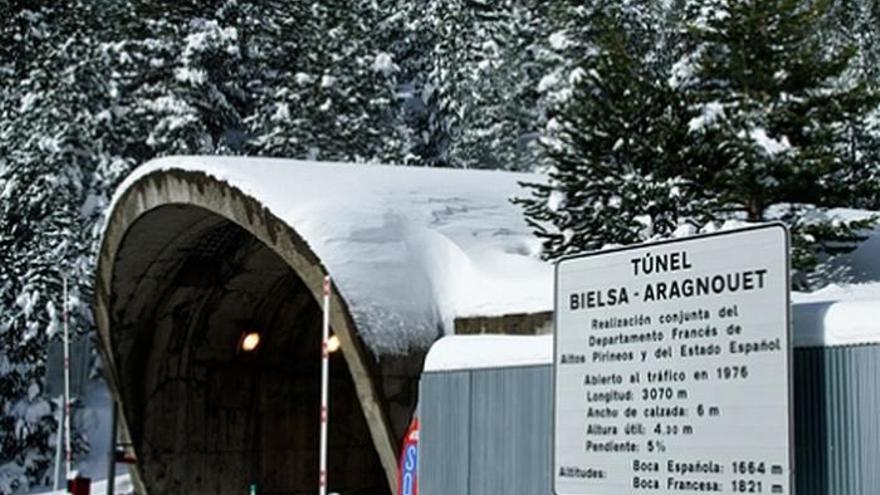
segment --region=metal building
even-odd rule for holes
[[[551,494],[552,337],[455,336],[440,340],[429,353],[421,380],[419,403],[420,426],[419,485],[421,495],[544,495]],[[793,378],[795,423],[796,495],[880,495],[880,300],[855,301],[794,304],[793,308],[795,345]]]

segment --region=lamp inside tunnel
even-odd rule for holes
[[[250,353],[256,351],[259,347],[261,343],[261,337],[259,332],[255,331],[247,331],[242,334],[239,343],[239,350],[246,353]]]
[[[340,346],[340,342],[337,336],[334,334],[328,338],[327,345],[327,349],[329,353],[333,353],[339,350]]]

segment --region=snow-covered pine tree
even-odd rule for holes
[[[684,114],[662,77],[662,64],[651,63],[655,37],[654,22],[637,3],[599,2],[588,13],[580,6],[570,14],[579,19],[589,18],[589,29],[567,30],[565,34],[566,44],[579,45],[582,55],[572,72],[565,77],[572,89],[564,92],[550,112],[547,127],[542,140],[550,180],[545,184],[527,184],[532,190],[532,197],[516,200],[523,206],[528,222],[544,242],[543,257],[554,258],[573,252],[600,248],[610,244],[627,244],[672,233],[683,210],[679,200],[677,179],[665,176],[666,172],[680,157]],[[573,21],[571,26],[583,26]]]
[[[449,149],[450,160],[456,166],[468,168],[484,168],[518,170],[531,170],[536,162],[536,140],[542,119],[538,88],[538,82],[542,74],[539,57],[540,43],[547,37],[545,20],[548,3],[523,0],[509,0],[489,3],[470,2],[465,8],[474,9],[473,30],[466,34],[471,39],[463,54],[457,55],[456,70],[449,73],[457,78],[454,93],[445,95],[459,104]]]
[[[866,173],[876,175],[878,163],[865,163],[851,147],[851,123],[877,107],[877,93],[862,83],[842,78],[854,55],[853,49],[828,50],[817,32],[827,8],[825,1],[757,0],[697,0],[690,5],[689,27],[694,37],[693,50],[682,58],[671,81],[691,110],[688,139],[694,159],[681,163],[678,172],[690,186],[684,189],[695,209],[716,223],[732,218],[753,222],[778,219],[788,224],[792,232],[796,286],[807,287],[816,269],[827,258],[852,250],[863,237],[859,231],[876,223],[872,218],[846,221],[829,216],[832,207],[860,206],[876,185],[865,182]]]
[[[0,87],[0,305],[0,399],[0,493],[10,493],[45,483],[52,456],[56,426],[52,406],[42,392],[47,343],[59,335],[62,276],[70,279],[70,318],[72,331],[85,334],[93,329],[90,309],[91,289],[99,226],[114,186],[135,166],[158,154],[233,151],[226,136],[236,125],[235,113],[247,107],[239,104],[240,84],[252,80],[241,70],[230,72],[231,65],[247,66],[239,59],[229,60],[239,53],[233,43],[218,43],[217,30],[203,13],[189,10],[193,17],[177,24],[149,2],[68,0],[20,6],[1,28],[0,70],[9,83]],[[202,51],[188,50],[190,36],[203,39]],[[87,449],[87,439],[78,435],[74,443],[78,450]],[[175,77],[180,71],[189,71],[190,77]]]
[[[420,1],[399,0],[391,9],[394,13],[391,17],[398,27],[398,35],[392,43],[399,67],[398,88],[401,95],[402,113],[403,121],[408,134],[407,145],[407,155],[412,163],[424,166],[446,166],[448,162],[447,152],[448,146],[448,136],[443,115],[439,107],[440,102],[436,88],[434,71],[437,66],[435,48],[438,38],[434,22],[433,12],[429,6],[430,0]]]
[[[450,154],[451,141],[458,136],[459,123],[470,101],[463,99],[462,87],[467,79],[466,73],[474,56],[472,47],[477,21],[474,8],[469,0],[427,0],[423,2],[412,2],[419,5],[415,10],[408,10],[408,18],[419,25],[421,44],[427,49],[426,53],[415,54],[417,67],[421,72],[415,79],[418,93],[422,102],[415,114],[416,138],[415,149],[420,162],[434,166],[457,166]],[[477,2],[482,8],[484,2]]]
[[[871,91],[876,92],[880,91],[880,32],[877,28],[880,23],[880,10],[877,3],[871,0],[841,0],[831,3],[827,17],[823,35],[829,45],[839,50],[851,48],[855,51],[848,67],[839,79],[838,84],[845,86],[860,84],[864,85]],[[880,210],[880,169],[877,165],[880,161],[880,105],[864,113],[858,107],[848,112],[845,132],[849,137],[840,151],[855,162],[861,162],[860,170],[861,176],[858,181],[862,191],[856,195],[859,206],[872,210]]]
[[[547,7],[547,36],[540,49],[539,62],[543,73],[538,85],[541,96],[541,107],[548,108],[563,103],[570,97],[573,85],[573,75],[580,72],[585,59],[595,54],[598,42],[606,29],[603,25],[609,15],[616,17],[615,25],[628,34],[631,53],[642,58],[642,63],[650,65],[653,70],[663,72],[675,58],[681,38],[678,32],[682,0],[627,0],[616,4],[607,1],[581,2],[555,2]]]
[[[273,4],[275,11],[265,22],[264,27],[275,42],[263,47],[267,67],[262,86],[256,93],[256,108],[246,121],[251,138],[248,149],[253,153],[283,157],[351,161],[379,161],[399,163],[405,160],[406,134],[399,117],[399,105],[395,97],[397,65],[389,48],[373,30],[386,20],[374,1],[361,0],[354,2],[324,2],[307,4],[296,2]]]
[[[108,21],[108,12],[98,13],[91,2],[47,2],[43,5],[16,10],[3,28],[5,50],[0,64],[8,82],[0,91],[0,264],[0,398],[0,465],[7,469],[0,469],[0,492],[8,493],[25,489],[32,483],[41,483],[52,459],[51,437],[55,429],[52,406],[42,392],[46,349],[49,339],[58,338],[62,307],[61,286],[64,275],[70,280],[70,321],[73,332],[84,333],[91,329],[89,303],[96,203],[90,189],[90,178],[98,166],[114,161],[107,149],[109,143],[98,136],[112,106],[115,75],[107,67],[100,39],[91,37],[93,23]],[[84,447],[84,443],[75,438],[75,445]]]
[[[487,2],[483,0],[428,0],[420,2],[407,2],[399,9],[407,27],[406,42],[401,53],[402,81],[411,97],[407,100],[406,119],[412,137],[411,148],[416,163],[431,166],[531,169],[534,162],[534,143],[542,114],[537,87],[542,71],[538,69],[541,37],[550,22],[544,15],[549,4],[532,0],[505,0],[501,2]]]
[[[597,45],[596,41],[602,33],[601,21],[596,18],[606,9],[605,2],[582,3],[566,2],[553,2],[547,12],[549,33],[544,41],[539,58],[541,62],[543,73],[538,85],[543,105],[548,108],[564,103],[571,95],[575,79],[573,75],[581,72],[584,61],[595,54]]]
[[[134,2],[138,13],[146,21],[140,29],[143,35],[133,41],[138,49],[138,71],[143,74],[142,84],[135,88],[136,98],[145,103],[136,113],[147,129],[148,154],[194,153],[211,154],[217,153],[237,154],[242,152],[247,138],[245,118],[253,112],[255,105],[253,94],[262,89],[263,75],[269,70],[263,49],[270,44],[261,30],[263,19],[272,19],[271,4],[225,0],[216,0],[209,2],[178,2],[170,12],[161,4],[144,1]]]
[[[395,70],[390,84],[395,84],[395,98],[392,117],[403,141],[404,155],[402,163],[435,167],[445,146],[440,141],[440,129],[431,105],[436,101],[432,96],[434,91],[427,82],[432,61],[433,33],[425,27],[430,23],[425,13],[425,2],[406,0],[381,0],[376,4],[378,21],[373,30],[373,40],[391,56]]]
[[[482,44],[491,34],[482,29],[483,17],[496,18],[491,2],[480,0],[427,0],[423,2],[413,2],[413,8],[407,9],[407,18],[420,30],[416,38],[421,46],[422,53],[411,53],[412,60],[403,60],[405,66],[411,66],[418,71],[413,78],[416,85],[415,90],[421,101],[411,115],[415,133],[414,149],[420,163],[433,166],[462,167],[461,163],[450,153],[454,141],[460,138],[463,120],[473,105],[473,92],[470,87],[474,68],[484,53]]]

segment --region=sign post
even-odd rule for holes
[[[419,420],[416,415],[413,419],[404,437],[403,444],[400,455],[398,477],[398,495],[418,495],[418,453],[419,431]]]
[[[62,279],[63,287],[63,305],[62,309],[63,327],[64,363],[64,428],[65,450],[65,478],[70,478],[72,470],[71,424],[70,370],[70,349],[69,326],[68,303],[68,280],[65,274]]]
[[[554,411],[553,488],[556,495],[588,495],[712,493],[725,494],[755,493],[792,494],[791,348],[790,342],[788,233],[779,223],[708,235],[621,248],[566,258],[557,263],[555,289]]]
[[[327,425],[329,417],[328,413],[329,391],[329,320],[330,288],[331,280],[329,276],[325,276],[323,283],[323,309],[321,363],[321,403],[320,414],[319,493],[321,495],[326,495],[327,491]]]

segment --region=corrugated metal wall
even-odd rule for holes
[[[424,495],[462,495],[475,494],[524,495],[545,494],[550,485],[552,366],[531,366],[526,367],[433,373],[423,374],[420,391],[419,492]]]
[[[794,363],[796,467],[796,495],[880,495],[880,345],[865,345],[862,346],[796,349]]]
[[[422,495],[546,495],[550,493],[551,456],[552,366],[537,366],[424,373],[421,381],[420,406],[419,488]],[[796,495],[880,495],[880,345],[795,349],[794,361],[796,469]]]
[[[420,386],[419,419],[420,424],[419,439],[419,466],[418,479],[420,492],[424,494],[469,494],[470,464],[469,454],[471,447],[470,437],[471,423],[471,383],[473,372],[468,371],[423,375]],[[430,426],[426,429],[420,426],[426,423]]]

